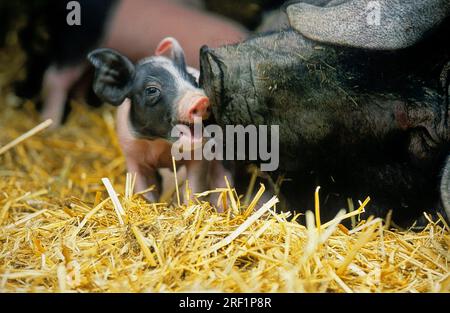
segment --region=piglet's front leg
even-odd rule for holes
[[[186,170],[186,178],[188,182],[190,191],[193,193],[199,193],[208,190],[208,180],[209,162],[202,160],[191,160],[185,162]]]
[[[208,184],[210,189],[223,188],[227,188],[225,177],[228,181],[231,187],[233,187],[234,183],[233,179],[232,174],[229,170],[224,167],[222,161],[216,160],[212,160],[209,165],[208,180]],[[214,193],[210,195],[210,202],[216,205],[219,212],[223,212],[224,210],[223,202],[221,200],[219,203],[219,193]]]
[[[152,186],[156,186],[154,190],[144,193],[143,196],[150,202],[158,202],[160,195],[160,184],[157,178],[157,173],[155,169],[147,166],[141,165],[136,162],[132,160],[127,161],[127,171],[133,174],[136,173],[136,180],[135,191],[138,192],[144,191]]]

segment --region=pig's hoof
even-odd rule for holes
[[[159,197],[159,196],[155,194],[156,193],[149,191],[151,192],[149,192],[142,194],[143,197],[147,202],[152,203],[158,203]]]
[[[40,120],[43,122],[49,120],[53,121],[52,122],[50,126],[49,125],[48,130],[55,130],[59,128],[62,125],[61,120],[60,118],[56,117],[52,114],[48,114],[44,112],[40,115]]]

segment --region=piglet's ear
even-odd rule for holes
[[[163,55],[169,58],[179,66],[186,69],[185,55],[183,50],[181,46],[177,40],[175,38],[171,37],[165,37],[158,45],[158,46],[155,51],[155,55],[159,56]]]
[[[130,60],[116,51],[109,49],[98,49],[93,51],[88,55],[88,59],[95,68],[95,76],[93,85],[93,89],[97,96],[104,101],[116,106],[121,104],[129,94],[135,74],[135,68]]]

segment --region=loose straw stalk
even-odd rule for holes
[[[17,145],[36,134],[50,126],[53,122],[50,118],[20,136],[4,146],[0,148],[0,155],[4,154],[6,152],[12,148]]]
[[[181,204],[180,198],[180,194],[179,190],[177,172],[175,159],[176,158],[172,157],[172,162],[174,175],[175,183],[176,193],[178,206],[182,205]]]
[[[102,178],[102,181],[105,186],[110,197],[117,215],[120,225],[124,225],[124,222],[122,217],[125,216],[125,212],[112,185],[109,179],[107,178]]]
[[[320,232],[321,225],[320,212],[320,205],[319,194],[320,186],[318,186],[315,191],[315,212],[316,226],[319,232]]]
[[[207,254],[214,252],[230,243],[255,222],[266,212],[271,208],[277,203],[279,202],[278,197],[274,196],[257,211],[251,216],[243,223],[233,232],[228,236],[218,243],[209,249],[206,253]]]

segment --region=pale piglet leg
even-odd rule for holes
[[[151,187],[151,186],[155,186],[154,190],[147,192],[142,195],[150,202],[158,202],[160,194],[160,186],[159,181],[157,178],[157,174],[156,170],[150,167],[144,166],[139,164],[133,160],[127,160],[127,168],[128,172],[132,174],[136,173],[136,179],[135,192],[140,192],[145,190]]]
[[[177,201],[176,196],[176,187],[175,182],[178,182],[178,186],[182,186],[186,179],[186,166],[177,167],[177,173],[175,179],[175,173],[168,168],[162,168],[157,170],[161,178],[161,199],[164,201],[168,201],[172,197],[173,200]],[[184,191],[182,187],[179,188],[181,197],[183,197],[183,193]]]
[[[85,66],[80,65],[61,69],[54,66],[49,67],[45,73],[43,82],[44,96],[44,107],[41,115],[43,119],[53,119],[52,129],[53,128],[60,126],[63,116],[66,100],[67,101],[70,90],[81,76]]]
[[[215,160],[210,162],[208,178],[209,178],[209,189],[223,188],[227,187],[226,183],[225,178],[226,177],[232,189],[234,184],[233,179],[231,172],[224,167],[221,161]],[[217,210],[222,213],[224,209],[223,202],[218,203],[219,193],[213,193],[210,197],[210,203],[217,205]]]
[[[199,193],[208,190],[208,180],[209,162],[202,160],[196,161],[198,160],[190,160],[185,163],[186,167],[186,178],[188,182],[191,193]]]

